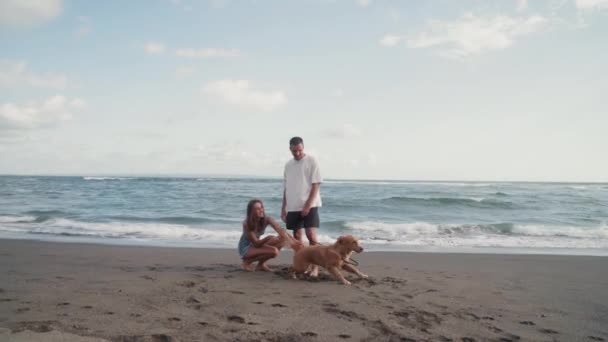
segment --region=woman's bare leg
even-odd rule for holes
[[[250,247],[247,253],[243,258],[242,266],[244,270],[249,271],[254,271],[252,264],[257,261],[258,265],[254,270],[267,271],[271,271],[271,269],[264,263],[268,260],[277,256],[279,252],[277,248],[273,246],[267,245],[262,246],[264,247]]]

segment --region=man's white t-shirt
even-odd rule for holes
[[[317,183],[321,183],[322,179],[317,161],[313,156],[305,155],[301,160],[291,159],[286,163],[284,171],[284,183],[286,199],[286,211],[302,211],[312,189],[312,184]],[[322,204],[319,190],[311,206],[312,207],[321,207]]]

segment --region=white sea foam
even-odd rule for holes
[[[344,230],[334,232],[321,229],[318,238],[322,244],[332,244],[340,234],[352,234],[358,236],[364,245],[372,249],[405,250],[412,248],[496,248],[591,249],[608,249],[608,225],[604,223],[595,227],[580,227],[533,225],[512,225],[508,224],[486,225],[458,224],[437,224],[425,222],[401,223],[368,222],[347,222]],[[63,218],[54,218],[39,223],[34,216],[0,216],[0,236],[8,234],[23,236],[49,236],[67,240],[81,238],[90,238],[105,242],[114,241],[166,245],[179,244],[207,247],[235,247],[241,234],[239,225],[219,224],[184,225],[180,224],[141,222],[85,222]],[[268,233],[275,234],[271,229],[266,229]]]
[[[32,216],[4,216],[0,215],[0,223],[8,223],[27,222],[31,222],[35,220],[36,218]]]
[[[240,236],[241,232],[238,228],[232,229],[218,225],[212,229],[207,227],[193,227],[176,224],[108,222],[100,223],[75,221],[69,219],[57,218],[41,223],[22,224],[15,220],[10,221],[6,220],[0,221],[0,231],[28,234],[41,234],[71,236],[81,236],[103,238],[138,239],[143,240],[184,241],[201,241],[205,243],[232,241],[237,241]]]
[[[346,184],[369,185],[420,185],[443,186],[472,187],[485,187],[489,186],[496,185],[495,183],[487,183],[465,182],[442,182],[438,181],[436,182],[414,181],[376,181],[354,180],[324,180],[323,183],[326,184]]]
[[[92,180],[96,181],[111,180],[130,180],[135,178],[127,177],[98,177],[86,176],[82,178],[85,180]]]
[[[608,225],[587,228],[579,227],[533,225],[515,225],[510,228],[498,225],[434,224],[423,222],[393,224],[376,222],[356,222],[345,224],[351,232],[367,242],[373,244],[387,244],[397,246],[449,246],[472,247],[544,248],[608,248]]]

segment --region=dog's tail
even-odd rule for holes
[[[303,243],[297,240],[293,237],[284,229],[280,229],[278,232],[281,241],[279,245],[283,248],[290,248],[296,251],[300,250],[304,245]]]

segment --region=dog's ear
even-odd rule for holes
[[[337,240],[338,243],[340,244],[344,244],[345,242],[345,237],[343,236],[339,236]]]

